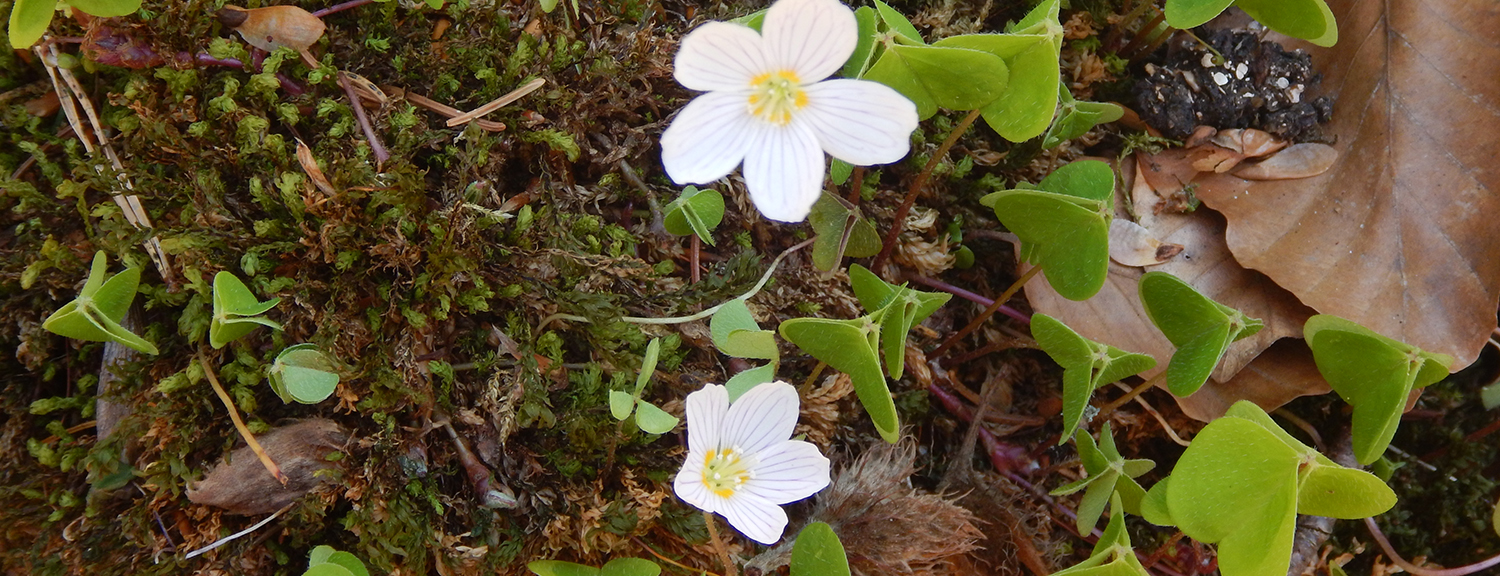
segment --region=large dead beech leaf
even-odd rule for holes
[[[1200,177],[1199,198],[1229,219],[1227,242],[1240,263],[1264,273],[1319,312],[1342,316],[1383,334],[1428,350],[1456,357],[1455,370],[1474,361],[1492,329],[1500,299],[1500,163],[1500,140],[1493,132],[1500,123],[1500,74],[1495,74],[1495,62],[1500,61],[1500,10],[1492,3],[1449,0],[1406,2],[1330,0],[1339,25],[1341,42],[1329,49],[1304,46],[1324,73],[1323,88],[1336,97],[1335,115],[1327,131],[1337,137],[1338,160],[1328,172],[1310,179],[1253,183],[1222,175]]]
[[[1278,377],[1271,385],[1254,376],[1236,377],[1241,370],[1280,338],[1301,338],[1303,324],[1314,312],[1262,274],[1245,268],[1234,259],[1224,242],[1225,220],[1209,209],[1186,214],[1169,213],[1153,214],[1154,207],[1143,202],[1144,194],[1136,194],[1135,209],[1161,242],[1183,245],[1183,251],[1174,258],[1150,269],[1173,273],[1210,298],[1262,320],[1266,327],[1252,336],[1233,343],[1203,389],[1189,397],[1177,399],[1186,414],[1207,421],[1220,415],[1237,399],[1249,399],[1269,410],[1301,395],[1328,393],[1329,387],[1319,378]],[[1104,287],[1092,298],[1080,303],[1062,298],[1043,281],[1032,281],[1025,286],[1028,299],[1035,310],[1059,318],[1082,336],[1129,351],[1150,354],[1158,360],[1157,367],[1141,374],[1149,378],[1164,370],[1175,348],[1153,325],[1140,304],[1137,287],[1143,269],[1119,265],[1112,260]],[[1309,357],[1307,367],[1316,374]]]

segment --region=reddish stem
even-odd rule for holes
[[[690,276],[692,284],[697,284],[700,280],[700,261],[701,241],[696,232],[691,235],[690,246],[689,260],[691,272]]]
[[[1032,278],[1042,269],[1034,266],[1017,279],[1007,290],[979,315],[961,330],[952,336],[931,353],[928,357],[937,357],[950,348],[960,340],[978,328],[996,312],[1006,302],[1016,293]]]
[[[313,12],[313,16],[320,18],[339,12],[347,10],[373,2],[375,0],[351,0]]]
[[[946,140],[940,145],[921,172],[909,188],[906,196],[896,212],[881,249],[872,264],[871,269],[879,274],[883,264],[889,257],[904,225],[905,220],[919,193],[925,186],[935,168],[960,137],[980,115],[980,109],[975,109],[963,118],[954,128]]]
[[[361,100],[343,74],[340,74],[338,80],[350,102],[357,119],[377,160],[377,168],[381,167],[390,157],[380,140],[367,116],[363,106]]]
[[[950,293],[967,300],[988,307],[994,304],[993,300],[973,292],[952,285],[939,280],[919,275],[913,275],[906,277],[913,282]],[[1029,316],[1011,307],[1002,304],[998,310],[998,312],[1025,324],[1031,324]]]

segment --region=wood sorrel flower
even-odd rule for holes
[[[778,381],[756,386],[737,399],[731,407],[725,386],[711,384],[689,395],[685,401],[689,450],[687,458],[674,483],[676,493],[683,500],[705,511],[723,515],[733,527],[757,542],[771,546],[780,538],[789,520],[780,505],[807,498],[830,484],[830,463],[812,443],[789,439],[799,414],[799,396],[791,385]]]
[[[856,166],[892,163],[909,153],[909,136],[919,123],[915,105],[892,88],[870,81],[847,79],[824,80],[842,67],[856,47],[858,30],[854,12],[836,0],[779,0],[766,11],[761,35],[746,26],[722,22],[707,23],[685,37],[675,61],[675,78],[685,87],[706,92],[685,106],[661,137],[663,163],[668,174],[679,184],[706,184],[725,176],[743,161],[746,186],[756,207],[769,219],[788,222],[802,222],[821,193],[824,174],[824,152]]]

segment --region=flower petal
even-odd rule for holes
[[[738,398],[730,407],[724,421],[719,440],[722,446],[739,448],[760,461],[760,452],[772,449],[788,440],[795,426],[799,413],[800,399],[796,390],[786,382],[777,381],[755,387]],[[758,464],[752,470],[759,469]]]
[[[751,79],[772,70],[768,64],[761,36],[752,29],[742,25],[723,22],[711,22],[699,27],[684,37],[674,62],[674,75],[678,82],[689,89],[706,91],[748,89]]]
[[[733,527],[751,539],[769,546],[776,543],[781,537],[788,522],[788,517],[780,507],[765,500],[752,495],[741,492],[726,501],[725,507],[721,512]]]
[[[753,477],[743,485],[740,492],[761,498],[776,504],[784,504],[807,498],[828,486],[830,482],[830,462],[815,445],[804,441],[788,441],[759,454]]]
[[[709,512],[717,512],[721,510],[723,498],[712,493],[703,481],[703,454],[690,452],[684,465],[674,480],[674,490],[680,499],[702,510]]]
[[[794,71],[805,84],[827,78],[840,69],[854,51],[858,38],[858,26],[852,10],[837,0],[778,0],[768,9],[762,26],[765,49],[771,65],[777,69]]]
[[[709,450],[717,450],[720,446],[720,433],[730,408],[727,389],[723,385],[707,384],[700,390],[689,394],[685,401],[685,406],[690,460],[699,460],[697,465],[701,467],[703,459]],[[686,466],[694,465],[690,461]]]
[[[918,114],[913,102],[885,85],[865,80],[835,79],[807,86],[808,105],[796,114],[793,122],[806,124],[816,136],[821,148],[834,157],[854,165],[864,166],[894,162],[906,156],[910,148],[910,136],[918,124]]]
[[[824,156],[811,129],[801,123],[794,122],[782,127],[757,122],[759,137],[750,144],[745,154],[744,179],[752,201],[767,219],[785,222],[802,222],[820,195],[824,174]]]
[[[741,163],[759,131],[748,111],[748,92],[709,92],[691,101],[678,114],[661,138],[663,164],[669,176],[678,184],[707,184],[725,176]]]

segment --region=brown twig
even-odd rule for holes
[[[691,235],[690,243],[689,262],[691,271],[690,276],[691,283],[696,285],[700,280],[700,261],[701,241],[695,230],[695,233]]]
[[[545,84],[545,78],[536,78],[524,85],[474,110],[449,119],[445,124],[450,127],[455,127],[467,123],[513,102],[535,91]]]
[[[462,111],[430,99],[420,94],[398,87],[387,85],[381,87],[383,91],[393,96],[402,97],[412,104],[430,111],[435,112],[447,118],[452,118],[462,115]],[[503,123],[480,119],[476,119],[472,122],[485,131],[498,132],[506,130],[507,126]]]
[[[1010,287],[978,316],[957,333],[950,337],[931,353],[929,357],[938,357],[964,337],[971,333],[978,328],[987,320],[998,311],[1000,307],[1014,295],[1032,278],[1040,272],[1041,268],[1034,266],[1017,279]]]
[[[1165,379],[1167,371],[1164,370],[1155,376],[1141,383],[1122,396],[1108,403],[1100,408],[1096,418],[1101,418],[1106,416],[1114,410],[1127,403]]]
[[[351,80],[346,73],[340,72],[338,76],[338,82],[345,92],[350,101],[351,106],[371,148],[377,160],[377,168],[380,169],[390,156],[375,131],[366,113],[361,100],[355,89]]]
[[[226,408],[235,427],[247,444],[263,465],[284,487],[289,481],[276,464],[264,450],[243,421],[233,401],[217,379],[215,368],[209,364],[201,348],[197,353],[197,359],[203,368],[204,372],[212,387]]]
[[[1388,558],[1398,566],[1408,572],[1417,576],[1463,576],[1481,571],[1500,564],[1500,554],[1477,563],[1454,568],[1440,569],[1424,568],[1411,563],[1398,554],[1375,522],[1373,517],[1366,517],[1364,521],[1371,534]]]
[[[960,137],[980,115],[980,109],[975,109],[965,116],[953,129],[948,137],[937,149],[909,188],[906,196],[896,212],[881,248],[870,269],[879,274],[883,263],[888,259],[901,232],[904,228],[905,220],[919,193],[925,186],[935,168]]]

